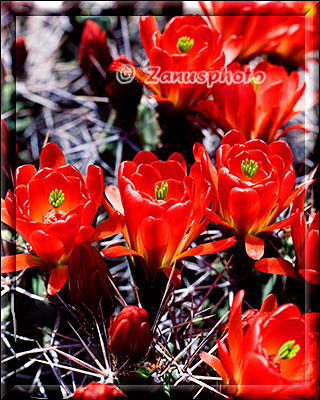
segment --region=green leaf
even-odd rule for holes
[[[32,279],[32,289],[33,293],[41,297],[44,297],[46,293],[46,288],[44,280],[42,276],[37,274],[38,275],[33,276]]]
[[[1,299],[1,321],[4,322],[12,315],[11,310],[11,305],[9,301],[9,297],[7,293],[6,295],[2,296]]]
[[[30,117],[26,117],[21,119],[16,119],[16,131],[17,133],[22,132],[24,132],[27,128],[32,122],[33,119]]]
[[[159,142],[160,127],[156,118],[156,111],[147,107],[147,106],[143,104],[138,104],[138,112],[136,126],[143,143],[143,150],[153,151],[156,147]]]
[[[267,296],[273,291],[273,288],[275,284],[277,279],[277,275],[272,275],[269,279],[265,286],[264,287],[262,291],[262,301],[264,301]]]
[[[2,87],[2,113],[5,113],[15,108],[16,104],[15,103],[15,83],[13,82],[6,82]],[[9,130],[10,129],[14,129],[8,125]]]
[[[144,367],[139,367],[136,372],[144,379],[147,379],[152,375],[153,371],[148,369]]]
[[[102,30],[106,30],[106,31],[110,30],[109,16],[88,16],[82,15],[80,16],[76,16],[76,20],[79,24],[83,24],[88,20],[92,20],[95,22],[100,26]]]

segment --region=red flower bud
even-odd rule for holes
[[[74,393],[73,399],[113,399],[121,397],[126,398],[128,397],[118,388],[114,384],[110,383],[104,383],[93,382],[85,387],[78,387]]]
[[[110,341],[109,342],[109,346],[112,352],[113,353],[121,357],[129,356],[132,358],[139,357],[143,357],[146,353],[149,347],[152,337],[148,322],[148,315],[147,311],[136,306],[129,305],[123,308],[119,315],[111,322],[109,330]]]
[[[15,77],[17,76],[19,77],[23,76],[25,63],[28,53],[27,48],[26,50],[25,42],[23,37],[18,37],[15,42],[12,43],[10,50],[11,55],[12,59],[12,72]]]
[[[106,81],[105,92],[117,113],[117,124],[125,130],[129,130],[133,128],[137,113],[137,107],[140,102],[143,91],[143,85],[135,79],[132,82],[124,84],[119,82],[117,78],[117,72],[115,72],[116,66],[123,63],[124,64],[134,67],[134,62],[122,55],[115,59],[114,59],[106,73]]]
[[[76,247],[69,258],[69,274],[68,278],[69,292],[69,298],[71,302],[75,307],[85,309],[89,308],[94,313],[98,311],[100,302],[102,302],[104,308],[109,307],[113,302],[113,288],[108,279],[109,271],[105,261],[97,249],[85,243],[82,243]]]
[[[106,77],[106,71],[112,61],[107,42],[106,32],[102,30],[97,23],[91,20],[87,20],[82,33],[79,54],[80,66],[88,78],[91,88],[99,93],[103,94],[104,92]]]

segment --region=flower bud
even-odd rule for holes
[[[82,33],[79,54],[79,58],[80,66],[85,74],[87,75],[90,86],[97,94],[103,94],[106,80],[106,71],[112,61],[107,42],[106,32],[102,30],[97,23],[91,20],[87,20]]]
[[[23,37],[18,37],[12,44],[10,50],[11,55],[12,59],[12,72],[15,78],[16,77],[23,77],[25,70],[25,64],[28,54],[28,52],[26,48],[25,42]]]
[[[129,83],[124,84],[118,81],[117,74],[114,70],[119,63],[128,65],[128,68],[133,70],[135,66],[133,61],[126,58],[126,57],[122,55],[115,59],[114,59],[106,73],[106,79],[105,94],[109,97],[110,101],[117,113],[116,123],[120,127],[126,130],[130,130],[133,129],[137,114],[137,106],[139,105],[143,91],[142,84],[135,79],[134,79]]]
[[[121,357],[129,356],[130,358],[143,357],[146,353],[149,347],[152,337],[148,322],[148,315],[147,311],[136,306],[129,305],[124,307],[118,316],[113,320],[111,320],[109,331],[109,338],[110,336],[109,346],[112,353]]]
[[[123,399],[128,397],[118,388],[114,384],[110,383],[103,383],[93,382],[85,387],[79,387],[74,391],[73,399],[113,399],[122,397]]]
[[[99,309],[99,303],[102,302],[102,304],[105,308],[109,307],[113,302],[113,289],[108,279],[109,271],[105,261],[97,249],[85,243],[82,243],[75,248],[71,254],[69,260],[69,277],[68,281],[69,287],[69,297],[70,301],[74,306],[83,310],[89,309],[95,314]]]

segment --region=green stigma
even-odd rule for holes
[[[279,348],[278,357],[281,359],[290,359],[294,357],[298,352],[300,350],[300,346],[298,345],[293,345],[295,344],[295,340],[291,340],[282,345],[280,349]]]
[[[258,88],[258,83],[259,83],[253,76],[250,80],[253,86],[255,92],[256,92]]]
[[[258,169],[258,164],[252,160],[250,160],[250,164],[248,159],[247,158],[245,162],[243,159],[241,166],[243,173],[250,178],[251,178],[254,176]]]
[[[155,190],[155,196],[157,200],[164,200],[167,194],[168,190],[168,183],[166,182],[167,183],[162,182],[161,184],[161,188],[159,189],[158,185],[156,185]]]
[[[194,43],[194,39],[189,38],[191,37],[184,36],[180,38],[179,39],[177,43],[177,49],[183,53],[185,53],[189,51],[192,47]]]
[[[54,208],[57,208],[64,202],[65,198],[64,194],[61,189],[58,193],[58,189],[56,189],[51,192],[49,197],[49,201]]]

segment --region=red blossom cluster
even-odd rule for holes
[[[318,2],[303,2],[297,7],[291,2],[217,2],[211,4],[213,17],[204,1],[200,2],[206,16],[182,16],[171,18],[161,33],[155,16],[140,17],[140,38],[151,68],[157,67],[161,72],[213,72],[226,67],[231,74],[263,72],[263,80],[250,79],[244,82],[216,82],[209,86],[207,82],[153,81],[151,76],[122,56],[115,60],[111,57],[105,33],[94,21],[87,21],[83,31],[79,55],[80,64],[93,90],[107,95],[118,108],[119,116],[123,105],[123,87],[109,72],[120,71],[123,64],[129,64],[136,78],[152,91],[157,102],[170,102],[174,109],[184,113],[198,112],[225,132],[212,159],[203,144],[196,141],[193,146],[194,161],[189,166],[184,156],[173,149],[168,159],[162,162],[154,152],[142,150],[131,160],[122,161],[117,172],[118,186],[105,186],[103,169],[91,164],[84,176],[72,165],[66,163],[62,150],[52,142],[45,145],[40,155],[39,169],[30,164],[17,167],[14,177],[14,191],[9,190],[1,203],[1,220],[24,238],[29,252],[2,257],[2,273],[10,273],[32,267],[39,267],[46,275],[48,295],[56,295],[67,283],[70,302],[78,309],[88,309],[95,313],[103,306],[112,309],[115,288],[105,258],[127,256],[134,276],[144,276],[140,290],[153,285],[164,275],[177,287],[181,284],[183,274],[181,261],[189,257],[213,254],[227,250],[231,255],[235,244],[245,249],[249,263],[253,258],[257,271],[289,276],[313,284],[319,284],[319,213],[311,212],[308,221],[305,216],[305,196],[307,189],[314,181],[310,180],[297,184],[292,152],[288,143],[278,139],[291,129],[305,129],[302,123],[283,128],[294,115],[300,112],[305,86],[296,70],[288,73],[284,66],[272,64],[274,55],[295,65],[301,65],[318,46],[317,31]],[[269,295],[262,304],[260,311],[251,309],[242,314],[243,289],[235,295],[225,332],[217,342],[218,358],[208,353],[201,353],[201,359],[213,368],[222,379],[225,392],[232,397],[251,398],[314,398],[318,389],[318,350],[316,313],[301,314],[297,306],[291,303],[278,306],[274,295]],[[144,358],[152,342],[148,312],[139,306],[127,305],[110,324],[108,348],[114,356],[134,360]],[[295,255],[295,265],[279,257],[265,257],[265,243],[270,232],[290,226]],[[94,382],[75,391],[73,398],[113,398],[126,396],[114,384]],[[212,222],[217,224],[225,236],[220,240],[204,242],[201,236]],[[112,244],[100,250],[93,244],[122,232],[125,244]],[[108,211],[109,217],[99,224],[95,223],[101,204]],[[268,57],[253,67],[246,64],[255,57],[263,55]],[[132,87],[135,108],[142,96]],[[5,136],[1,151],[7,146],[8,129],[2,121]],[[311,39],[305,49],[305,35]]]

